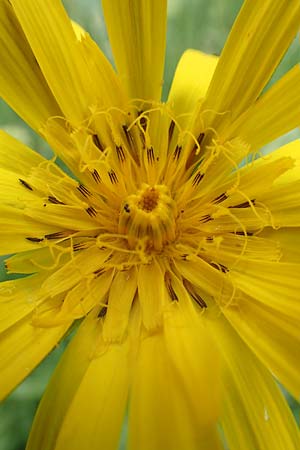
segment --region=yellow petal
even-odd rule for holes
[[[0,130],[0,164],[1,168],[14,172],[18,174],[28,176],[32,168],[44,161],[44,159],[38,153],[34,151],[6,133],[2,130]]]
[[[164,321],[164,329],[151,334],[145,335],[141,341],[137,357],[137,365],[135,369],[130,403],[129,418],[129,449],[134,450],[146,450],[161,449],[168,450],[179,449],[200,450],[213,450],[221,448],[215,428],[215,424],[218,416],[219,380],[218,356],[208,331],[200,320],[190,321],[180,308],[180,299],[178,303],[174,301]]]
[[[238,135],[251,145],[251,150],[253,152],[263,146],[298,126],[300,122],[300,67],[298,64],[268,90],[261,98],[232,124],[226,129],[222,135],[223,139],[230,139]]]
[[[232,29],[222,53],[203,106],[203,110],[212,110],[216,113],[230,113],[223,116],[218,116],[213,113],[209,121],[209,125],[219,129],[219,123],[223,127],[226,121],[233,120],[255,102],[270,78],[276,67],[298,31],[300,20],[300,6],[298,0],[284,0],[280,2],[269,0],[262,2],[258,0],[246,0]]]
[[[11,3],[17,17],[46,80],[61,109],[68,119],[75,122],[82,121],[85,117],[89,105],[93,104],[94,99],[91,80],[84,56],[78,43],[70,21],[60,1],[56,0],[38,0],[34,2],[27,0],[12,0]]]
[[[103,330],[104,339],[108,341],[113,341],[122,339],[128,325],[129,315],[137,288],[137,276],[135,268],[125,271],[117,272],[109,289],[108,306],[105,320]]]
[[[164,284],[164,274],[155,259],[150,265],[144,264],[139,267],[138,276],[138,290],[139,300],[141,307],[143,322],[147,329],[156,328],[161,323],[163,302],[164,302],[164,292],[163,288]]]
[[[102,322],[90,315],[83,323],[65,353],[49,385],[40,405],[36,416],[28,443],[27,450],[66,450],[66,445],[73,450],[97,449],[116,450],[118,442],[127,400],[129,374],[129,345],[127,341],[122,344],[104,345],[101,335]]]
[[[25,317],[36,308],[39,299],[38,294],[39,287],[43,280],[43,276],[32,276],[21,279],[5,281],[0,283],[0,333],[6,330]]]
[[[271,218],[271,224],[274,228],[281,227],[293,227],[300,226],[300,179],[297,181],[273,186],[272,191],[261,194],[258,199],[269,211]]]
[[[0,334],[0,350],[1,354],[0,369],[1,373],[0,386],[0,399],[2,399],[24,379],[57,344],[69,328],[71,323],[49,329],[43,329],[32,326],[32,318],[30,313],[21,320],[17,322],[8,329]]]
[[[61,231],[60,227],[45,223],[40,223],[35,220],[25,216],[22,210],[9,206],[0,205],[0,254],[5,255],[12,253],[44,247],[47,243],[44,236]]]
[[[160,100],[163,78],[164,61],[166,33],[166,0],[146,0],[141,2],[140,0],[102,0],[103,10],[110,40],[116,64],[122,83],[125,87],[129,97],[148,100]]]
[[[279,311],[272,306],[244,294],[239,296],[236,302],[238,306],[233,305],[223,309],[224,314],[238,333],[254,352],[264,363],[269,369],[286,387],[297,399],[300,394],[300,381],[299,376],[300,366],[299,353],[300,343],[299,322],[298,318],[299,314],[293,318],[292,316]],[[285,296],[281,297],[282,307],[284,307]],[[280,283],[276,279],[275,286],[280,286]],[[277,305],[280,301],[280,297],[276,297]],[[255,286],[253,276],[250,282]],[[264,289],[268,289],[267,285]]]
[[[218,62],[218,57],[211,55],[205,54],[199,51],[193,50],[186,50],[183,54],[177,66],[168,98],[168,102],[177,120],[182,126],[186,124],[197,103],[204,98]]]
[[[291,227],[287,228],[281,228],[277,230],[270,227],[266,227],[259,235],[259,237],[262,237],[272,241],[278,244],[280,249],[281,255],[280,261],[283,262],[297,263],[300,264],[300,236],[299,227],[295,228]]]
[[[222,353],[223,369],[222,377],[223,383],[222,415],[221,421],[227,442],[231,450],[285,450],[297,450],[300,446],[299,430],[286,401],[272,376],[243,342],[228,323],[221,319],[211,321],[211,326],[214,331],[216,340]]]
[[[0,0],[0,54],[1,58],[0,75],[0,94],[7,103],[34,129],[38,131],[42,124],[51,116],[62,115],[61,111],[45,80],[32,51],[25,37],[9,1],[4,0]]]
[[[264,165],[277,161],[281,158],[285,157],[289,157],[293,162],[293,166],[288,170],[284,172],[275,180],[275,184],[278,185],[284,184],[288,182],[296,181],[300,179],[300,140],[297,139],[293,141],[262,157],[254,161],[253,165]]]

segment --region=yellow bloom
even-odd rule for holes
[[[275,375],[296,398],[300,395],[299,320],[300,141],[294,141],[266,157],[257,158],[261,147],[300,124],[300,70],[298,65],[265,93],[261,93],[300,26],[300,0],[246,0],[219,59],[190,49],[181,57],[166,104],[161,102],[165,42],[166,0],[103,0],[104,13],[117,69],[117,74],[88,34],[70,21],[59,0],[0,0],[0,93],[16,112],[51,145],[57,157],[47,160],[1,131],[0,138],[0,254],[15,254],[6,260],[7,272],[23,274],[24,278],[0,283],[0,394],[3,399],[52,349],[77,319],[81,322],[50,383],[39,408],[28,443],[28,450],[115,450],[128,404],[129,450],[212,450],[222,448],[220,429],[231,450],[299,450],[299,433],[286,403],[271,374]],[[55,158],[60,158],[74,174],[73,179],[57,166]]]

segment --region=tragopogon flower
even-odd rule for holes
[[[32,128],[40,133],[74,175],[69,177],[53,160],[47,160],[3,132],[0,136],[1,204],[0,208],[1,254],[14,254],[5,261],[8,271],[25,277],[0,283],[0,349],[1,397],[10,392],[60,341],[74,321],[82,321],[50,383],[39,408],[28,443],[28,450],[117,450],[121,426],[128,407],[128,445],[130,450],[210,450],[222,448],[224,435],[230,450],[300,450],[298,429],[272,374],[295,396],[300,395],[299,312],[300,141],[295,141],[266,157],[257,158],[261,147],[300,124],[300,69],[296,65],[277,84],[262,93],[273,72],[297,32],[300,24],[300,0],[246,0],[219,60],[190,49],[179,62],[167,102],[161,102],[165,42],[166,4],[165,0],[103,0],[104,13],[117,69],[117,74],[88,34],[70,21],[59,0],[0,0],[0,94]]]

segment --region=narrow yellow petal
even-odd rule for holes
[[[30,313],[21,320],[13,325],[7,330],[0,334],[0,351],[1,355],[0,368],[1,373],[0,382],[0,399],[2,399],[24,379],[57,344],[69,328],[71,323],[49,329],[43,329],[32,326],[32,318]]]
[[[164,274],[155,259],[153,262],[148,265],[140,265],[138,273],[138,291],[144,325],[148,329],[157,328],[157,326],[161,324],[163,303],[164,303],[164,292],[163,288],[164,284]]]
[[[28,176],[32,168],[44,161],[44,159],[39,154],[6,133],[2,130],[0,130],[0,164],[1,168],[14,172],[18,174]]]
[[[0,254],[2,255],[44,247],[47,243],[45,239],[45,235],[50,235],[63,230],[60,227],[45,223],[40,223],[35,220],[25,216],[23,211],[14,207],[8,206],[0,205]]]
[[[275,84],[252,106],[231,125],[224,130],[225,135],[222,132],[222,138],[229,139],[237,135],[243,138],[250,145],[253,152],[263,146],[298,126],[300,122],[300,66],[298,64],[284,76]]]
[[[300,178],[298,181],[277,185],[276,184],[271,192],[262,193],[258,200],[269,210],[271,217],[271,224],[274,228],[279,227],[291,227],[300,226]]]
[[[217,129],[221,123],[233,120],[242,113],[255,102],[270,78],[276,67],[298,31],[300,20],[300,6],[298,0],[284,0],[280,2],[269,0],[262,2],[258,0],[246,0],[232,29],[226,44],[223,50],[204,103],[203,110],[215,111],[211,116],[209,125]],[[229,113],[224,116],[214,115],[217,113]]]
[[[84,56],[78,43],[70,21],[60,1],[56,0],[38,0],[34,2],[27,0],[12,0],[11,3],[17,17],[47,82],[65,116],[71,121],[83,121],[89,105],[93,105],[93,95],[92,84]]]
[[[5,281],[0,283],[0,333],[1,333],[18,322],[32,312],[37,305],[39,300],[38,297],[38,290],[43,280],[43,276],[31,276],[22,279]]]
[[[177,121],[183,126],[190,120],[190,116],[198,102],[205,97],[208,88],[218,62],[218,57],[206,54],[196,50],[186,50],[183,54],[177,66],[168,98],[168,102],[174,112]]]
[[[66,450],[66,445],[74,450],[99,449],[99,439],[104,450],[116,450],[118,442],[127,400],[129,377],[129,345],[128,340],[122,344],[106,345],[102,340],[101,334],[102,322],[91,316],[84,321],[63,357],[50,383],[39,407],[33,426],[26,450]]]
[[[277,230],[270,227],[266,227],[259,235],[259,237],[262,237],[272,241],[278,244],[280,248],[281,256],[280,262],[296,263],[300,264],[300,235],[298,227],[294,228],[293,227],[285,228],[281,228]]]
[[[298,315],[294,318],[283,313],[274,308],[255,299],[255,298],[244,295],[240,295],[237,300],[238,304],[237,308],[230,305],[223,310],[224,314],[238,333],[260,359],[269,369],[286,387],[297,399],[300,394],[300,383],[299,376],[300,366],[299,353],[300,339]],[[251,284],[255,278],[251,277]],[[284,297],[282,297],[282,304],[284,304]],[[278,280],[274,286],[278,286]],[[277,296],[277,303],[280,300]]]
[[[114,341],[122,339],[127,328],[131,308],[137,288],[137,278],[136,269],[133,268],[129,270],[116,273],[109,290],[108,305],[106,316],[103,328],[104,339],[108,341]]]
[[[4,0],[0,0],[0,55],[1,59],[0,74],[0,95],[32,128],[38,131],[44,122],[51,116],[56,116],[62,114],[60,109],[44,78],[12,8],[9,1]]]
[[[165,318],[164,331],[158,331],[144,337],[140,343],[134,375],[129,413],[129,448],[133,450],[149,450],[158,449],[171,450],[176,449],[203,450],[215,450],[221,448],[215,428],[215,424],[218,416],[219,384],[218,358],[208,332],[200,321],[190,322],[180,309],[180,302],[173,302],[173,307]]]
[[[137,0],[102,0],[105,19],[112,48],[116,64],[122,83],[125,87],[129,97],[148,100],[160,100],[163,78],[166,32],[166,0],[147,0],[143,1]]]
[[[231,450],[281,450],[297,450],[300,446],[299,430],[286,401],[271,374],[262,364],[234,331],[230,325],[221,319],[210,321],[223,358],[223,373],[222,379],[223,383],[222,414],[221,421],[227,442]]]

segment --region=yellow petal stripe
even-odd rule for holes
[[[62,115],[61,111],[50,90],[35,59],[34,55],[26,39],[9,2],[5,0],[0,0],[0,57],[1,61],[0,70],[0,95],[22,118],[26,122],[34,129],[38,131],[42,124],[51,116]]]
[[[166,33],[166,0],[103,0],[102,2],[105,19],[110,40],[118,72],[121,78],[122,83],[126,88],[129,97],[150,100],[160,100],[163,78],[164,61]]]
[[[31,169],[39,164],[44,160],[38,153],[34,151],[6,133],[2,130],[0,130],[0,164],[1,168],[14,172],[20,175],[29,175]]]
[[[280,136],[297,127],[300,123],[300,65],[297,65],[291,70],[274,85],[250,108],[241,116],[237,120],[237,121],[227,128],[222,136],[225,139],[230,139],[237,135],[242,137],[245,141],[251,145],[251,151],[254,151]]]
[[[223,50],[211,84],[208,91],[206,100],[203,106],[203,110],[211,110],[221,113],[229,112],[228,118],[233,119],[239,115],[254,103],[266,84],[298,31],[300,22],[300,5],[298,0],[284,0],[277,2],[270,0],[246,0],[232,29],[226,44]],[[214,128],[218,128],[217,124],[223,120],[223,116],[217,116],[214,121]]]
[[[77,40],[70,21],[60,1],[58,0],[38,0],[34,2],[27,0],[12,0],[11,3],[18,19],[46,80],[63,112],[70,121],[82,121],[86,116],[88,105],[93,104],[93,93],[91,87],[92,85],[83,54],[77,44]]]
[[[231,450],[297,450],[300,446],[299,430],[284,397],[272,376],[243,342],[228,323],[223,320],[218,320],[210,322],[223,355],[223,406],[221,422],[223,427],[228,445]],[[251,382],[252,389],[248,387]]]
[[[165,330],[145,336],[140,343],[137,365],[134,372],[134,377],[130,402],[129,419],[129,449],[134,450],[148,450],[159,449],[170,450],[179,449],[200,450],[216,450],[221,448],[215,429],[215,423],[218,416],[218,358],[208,332],[199,321],[188,323],[183,312],[178,309],[181,302],[174,304],[165,320]]]
[[[168,102],[174,112],[177,121],[182,125],[186,124],[197,103],[205,97],[208,88],[218,62],[218,57],[206,54],[196,50],[186,50],[183,54],[177,66],[168,99]]]
[[[297,318],[293,318],[282,313],[272,307],[265,305],[251,297],[244,295],[240,295],[238,302],[238,309],[229,307],[224,309],[224,313],[233,326],[240,335],[254,352],[297,399],[300,394],[300,388],[299,373],[300,369],[299,354],[300,339],[299,332],[299,322]],[[284,297],[282,297],[282,303],[284,303]],[[253,277],[250,282],[253,283]]]
[[[129,375],[129,355],[128,342],[109,346],[103,343],[101,336],[102,323],[95,317],[90,316],[84,321],[62,359],[48,387],[37,413],[26,450],[66,450],[66,444],[74,450],[90,449],[95,450],[99,449],[99,437],[101,442],[101,447],[106,450],[115,450],[118,444],[127,398]]]
[[[71,323],[65,324],[61,326],[48,329],[37,328],[32,325],[32,320],[31,313],[13,325],[7,330],[0,334],[0,350],[1,354],[0,369],[1,373],[0,386],[0,400],[2,399],[24,379],[57,344],[69,328]]]

